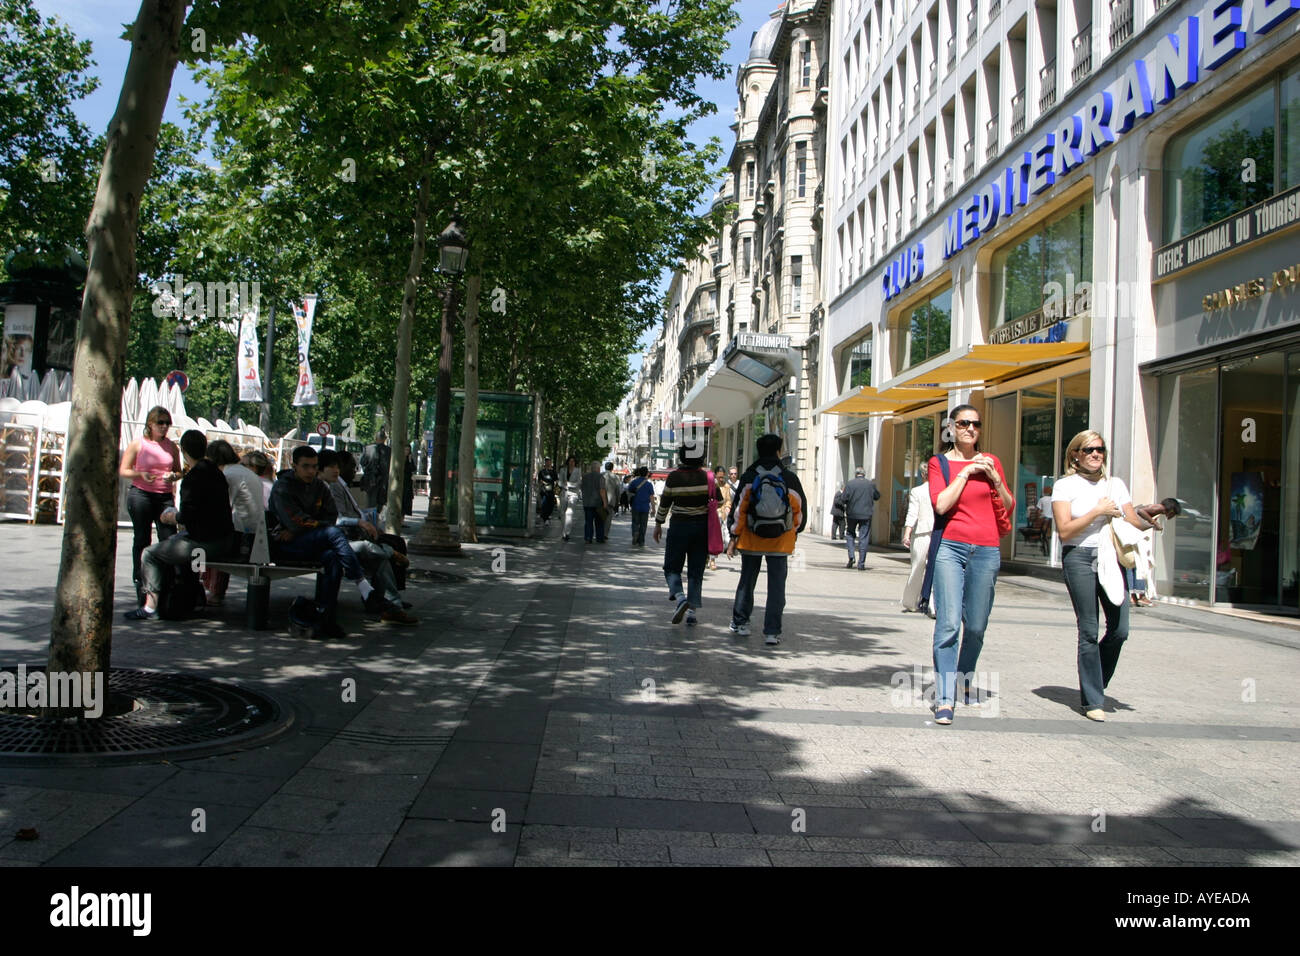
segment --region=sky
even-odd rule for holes
[[[33,0],[42,17],[58,17],[81,39],[93,42],[91,73],[100,79],[100,88],[73,107],[78,117],[95,133],[105,132],[116,106],[131,46],[121,38],[125,24],[133,20],[139,9],[139,0]],[[741,20],[728,35],[729,50],[724,59],[729,74],[722,80],[704,80],[696,87],[699,94],[717,106],[716,112],[692,124],[688,131],[692,142],[703,143],[715,135],[722,144],[722,162],[729,154],[735,137],[730,128],[737,100],[735,88],[736,68],[744,62],[753,35],[777,7],[781,0],[735,0],[733,6]],[[196,82],[183,64],[175,73],[163,119],[184,126],[179,98],[198,102],[206,98],[206,88]],[[654,326],[642,337],[640,351],[629,359],[634,372],[640,368],[641,353],[653,343],[658,331]],[[711,189],[700,204],[701,213],[712,199]],[[665,273],[660,288],[666,290],[671,276]]]

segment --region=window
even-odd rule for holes
[[[806,180],[807,152],[806,143],[801,142],[796,145],[796,167],[797,193],[798,197],[806,197]]]
[[[811,81],[811,41],[805,40],[801,43],[800,50],[800,84],[801,88],[809,88]]]
[[[746,162],[746,198],[754,198],[755,192],[755,161],[751,160]]]
[[[1289,75],[1272,81],[1215,109],[1209,118],[1172,138],[1164,152],[1164,243],[1168,243],[1220,221],[1300,182],[1300,69],[1293,69]]]
[[[1091,204],[1085,204],[1071,210],[1051,221],[1039,231],[996,253],[993,259],[993,271],[1000,285],[1001,307],[993,313],[999,325],[1041,309],[1047,298],[1061,295],[1091,279],[1093,226]],[[1065,315],[1073,314],[1069,302],[1065,304]]]
[[[742,241],[742,277],[747,278],[751,275],[752,237],[744,237]]]
[[[902,314],[896,327],[895,368],[899,371],[916,366],[949,350],[952,306],[952,289],[948,288]]]
[[[802,282],[803,256],[792,256],[790,262],[790,272],[792,281],[790,311],[797,312],[802,311]]]
[[[848,388],[854,388],[871,384],[872,339],[868,337],[853,347],[849,355],[848,380]]]

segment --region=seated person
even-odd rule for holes
[[[258,524],[264,521],[265,504],[260,477],[240,462],[234,449],[228,442],[219,439],[208,443],[205,457],[218,466],[227,481],[233,522],[236,534],[244,537],[238,549],[240,556],[245,555],[251,546],[251,536],[255,535]],[[230,574],[210,567],[201,574],[209,606],[223,605]]]
[[[376,542],[389,547],[395,552],[392,561],[398,590],[405,590],[405,582],[406,570],[409,565],[407,543],[405,538],[397,534],[379,532]],[[357,459],[347,450],[337,450],[340,477],[351,509],[364,517],[364,513],[347,488],[356,480],[358,468]],[[340,508],[340,514],[345,512]]]
[[[263,503],[264,509],[269,509],[270,496],[274,481],[274,476],[271,464],[266,455],[259,451],[249,451],[240,460],[241,464],[257,475],[261,483],[263,492]]]
[[[181,483],[179,512],[174,508],[167,508],[158,520],[168,524],[184,526],[184,531],[145,549],[140,560],[146,604],[124,615],[130,620],[150,621],[158,618],[157,608],[163,591],[165,565],[175,566],[177,575],[190,575],[195,552],[202,549],[205,560],[223,560],[235,553],[236,548],[227,482],[217,465],[205,458],[207,442],[203,432],[189,430],[182,435],[180,444],[187,471]]]
[[[347,488],[339,479],[339,454],[332,450],[322,450],[318,456],[320,476],[332,493],[338,515],[335,524],[343,530],[375,590],[366,603],[367,611],[381,611],[381,619],[385,622],[411,626],[418,623],[418,619],[404,612],[393,569],[395,559],[406,561],[405,556],[394,552],[392,548],[378,542],[379,533],[376,527],[364,518]]]
[[[335,526],[337,515],[332,494],[318,475],[318,459],[316,450],[310,446],[299,446],[292,452],[293,467],[280,472],[273,486],[267,518],[273,554],[277,560],[304,559],[324,564],[322,588],[318,589],[317,605],[321,633],[337,640],[347,636],[336,620],[338,592],[344,577],[356,584],[364,604],[374,590],[341,528]]]

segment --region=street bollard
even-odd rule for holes
[[[264,630],[268,628],[269,615],[270,579],[263,577],[249,578],[246,604],[247,626],[254,630]]]

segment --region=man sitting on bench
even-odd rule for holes
[[[419,620],[404,611],[393,566],[399,562],[409,564],[406,556],[379,542],[379,533],[376,527],[364,518],[346,486],[340,479],[340,454],[332,450],[323,450],[318,454],[319,474],[331,491],[338,516],[335,524],[343,530],[369,579],[376,589],[367,602],[367,611],[381,612],[381,621],[413,627]]]
[[[278,561],[297,559],[320,561],[324,567],[323,586],[317,598],[321,633],[335,640],[347,635],[335,620],[339,588],[344,577],[356,584],[364,604],[374,590],[341,528],[335,525],[337,514],[332,495],[327,486],[318,476],[318,458],[316,450],[310,446],[298,446],[292,454],[293,467],[280,472],[272,489],[267,519],[274,555]]]
[[[181,509],[166,508],[158,520],[164,523],[184,525],[184,532],[150,546],[142,553],[141,568],[146,604],[124,615],[129,620],[153,621],[158,619],[158,606],[163,595],[165,565],[175,566],[177,575],[193,575],[192,564],[195,552],[202,550],[203,560],[221,561],[235,552],[236,547],[226,479],[216,464],[204,458],[208,442],[202,432],[190,429],[181,436],[180,445],[187,471],[180,487]],[[196,598],[203,593],[195,584]],[[185,615],[194,609],[186,606]]]

